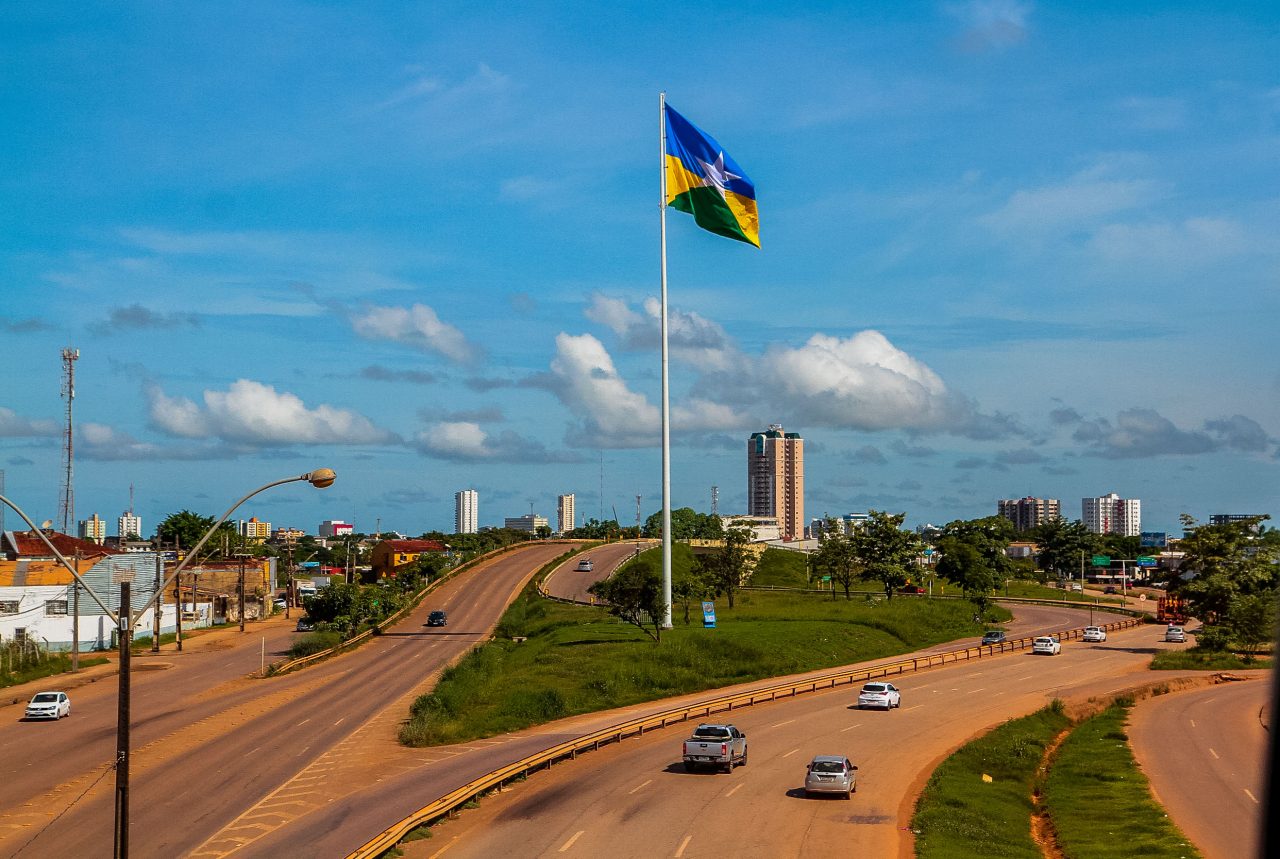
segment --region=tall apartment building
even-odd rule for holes
[[[122,541],[132,535],[141,538],[143,535],[141,517],[134,515],[132,511],[122,514],[117,521],[117,535]]]
[[[258,520],[256,517],[251,517],[248,521],[240,520],[240,532],[243,537],[252,542],[264,542],[271,537],[271,523]]]
[[[575,529],[575,494],[570,493],[557,496],[557,531],[562,534]]]
[[[325,538],[334,537],[338,537],[354,533],[354,525],[341,520],[325,520],[320,523],[318,530],[318,535]]]
[[[548,521],[545,517],[534,514],[529,514],[521,517],[507,517],[504,521],[504,527],[508,529],[533,533],[540,527],[549,527]]]
[[[101,519],[95,511],[91,518],[86,520],[81,520],[79,524],[79,538],[89,540],[99,545],[104,544],[106,537],[106,520]]]
[[[1004,499],[997,501],[998,515],[1010,520],[1018,531],[1026,531],[1043,523],[1060,517],[1060,501],[1056,499],[1026,497],[1021,499]]]
[[[1126,536],[1141,536],[1141,508],[1139,499],[1123,499],[1113,492],[1105,496],[1082,499],[1082,523],[1092,532],[1098,534],[1116,534]]]
[[[466,489],[455,493],[455,534],[467,534],[478,533],[478,492],[473,489]]]
[[[804,461],[803,440],[798,433],[785,433],[781,425],[771,425],[767,431],[754,433],[749,437],[747,445],[748,515],[777,518],[784,539],[791,540],[804,538]]]

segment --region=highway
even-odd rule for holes
[[[744,709],[731,718],[749,737],[750,763],[731,774],[685,773],[680,762],[679,745],[690,726],[675,727],[612,745],[535,776],[435,829],[432,840],[408,845],[410,857],[430,856],[446,847],[448,857],[527,856],[701,857],[730,855],[767,857],[820,855],[909,856],[911,839],[906,831],[915,794],[941,758],[974,736],[1007,719],[1032,712],[1056,697],[1076,699],[1109,693],[1170,677],[1155,677],[1145,668],[1153,651],[1168,647],[1152,626],[1113,633],[1105,644],[1065,643],[1061,656],[1047,657],[1021,652],[904,676],[897,684],[903,691],[902,709],[886,713],[851,710],[854,692],[848,687]],[[858,791],[852,800],[803,797],[801,790],[805,764],[814,754],[847,754],[860,767]]]
[[[1260,823],[1265,795],[1265,763],[1269,739],[1271,670],[1240,673],[1250,680],[1152,698],[1136,704],[1127,729],[1134,754],[1169,816],[1207,859],[1233,859],[1260,855]]]
[[[190,653],[174,657],[175,669],[134,672],[130,838],[135,856],[223,854],[253,840],[241,830],[216,839],[255,806],[260,812],[251,832],[259,834],[331,799],[324,778],[273,806],[260,807],[316,760],[349,742],[358,731],[379,728],[382,743],[394,743],[394,732],[413,698],[431,684],[436,673],[486,637],[506,606],[538,567],[571,547],[562,544],[536,544],[497,557],[441,586],[392,631],[355,651],[287,676],[256,681],[243,675],[258,668],[259,636],[219,657],[214,649],[203,660]],[[115,752],[115,678],[73,692],[73,717],[57,723],[8,723],[0,727],[0,742],[5,746],[0,795],[0,855],[96,856],[111,850],[113,779],[106,767]],[[449,610],[449,626],[439,629],[424,628],[426,614],[437,607]]]

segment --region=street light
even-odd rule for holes
[[[21,509],[8,498],[0,494],[0,501],[15,511],[39,537],[48,549],[72,575],[76,583],[85,590],[117,627],[119,634],[120,656],[118,699],[117,749],[115,762],[116,776],[113,856],[117,859],[128,859],[128,794],[130,739],[130,642],[133,625],[145,614],[195,557],[214,532],[248,499],[265,490],[285,483],[305,481],[317,488],[327,488],[335,482],[336,474],[332,469],[322,468],[298,476],[270,482],[248,493],[229,508],[206,532],[195,546],[137,613],[132,612],[129,581],[121,582],[120,612],[112,612],[104,601],[80,576],[75,568]]]

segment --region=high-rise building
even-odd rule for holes
[[[354,529],[353,525],[342,520],[324,520],[319,524],[318,535],[321,537],[338,537],[348,535],[353,533]]]
[[[1141,536],[1141,508],[1139,499],[1123,499],[1113,492],[1105,496],[1082,499],[1082,521],[1089,531],[1098,534],[1116,534],[1126,536]]]
[[[1048,521],[1060,518],[1060,501],[1056,499],[1026,497],[1021,499],[1003,499],[998,501],[998,515],[1010,520],[1018,531],[1026,531]]]
[[[251,517],[248,521],[240,520],[240,532],[243,537],[252,542],[264,542],[271,537],[271,522],[260,521],[255,517]]]
[[[117,519],[117,535],[123,541],[131,536],[143,537],[141,517],[134,515],[131,511],[123,514]]]
[[[101,545],[105,542],[106,536],[106,520],[101,519],[95,511],[91,518],[79,521],[79,534],[80,538],[91,541],[97,544]]]
[[[455,534],[465,534],[478,533],[478,492],[473,489],[466,489],[455,493]]]
[[[504,527],[508,529],[532,533],[536,532],[538,528],[545,527],[549,527],[548,521],[545,517],[534,514],[529,514],[519,517],[507,517],[504,521]]]
[[[562,534],[575,529],[575,496],[572,492],[557,496],[557,531]]]
[[[767,431],[754,433],[748,438],[747,453],[748,493],[748,515],[777,518],[784,540],[802,539],[804,533],[804,463],[803,440],[798,433],[785,433],[781,425],[771,425]]]

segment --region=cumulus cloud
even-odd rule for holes
[[[490,434],[477,423],[469,421],[446,421],[435,424],[415,437],[415,446],[425,455],[444,460],[474,462],[499,462],[540,463],[576,461],[576,457],[550,452],[540,442],[522,437],[511,431],[504,431],[496,435]]]
[[[242,378],[224,391],[205,390],[202,405],[182,397],[169,397],[157,387],[148,388],[149,416],[153,425],[167,434],[187,438],[215,438],[230,442],[254,445],[319,444],[360,444],[393,442],[398,440],[394,434],[380,428],[358,413],[324,404],[309,409],[295,394],[276,391],[274,387]]]
[[[851,458],[854,462],[866,464],[879,465],[886,464],[887,460],[883,453],[876,446],[867,445],[859,448],[851,453]]]
[[[106,320],[88,325],[90,332],[103,335],[152,330],[166,330],[181,327],[198,327],[200,323],[198,315],[191,313],[159,313],[136,303],[125,307],[116,307],[111,309]]]
[[[0,319],[0,329],[14,334],[29,333],[51,330],[53,326],[43,320],[34,317],[22,319]]]
[[[77,456],[94,461],[158,461],[163,460],[178,461],[223,460],[236,456],[240,451],[220,442],[191,444],[161,445],[140,441],[130,434],[103,424],[87,422],[78,426]]]
[[[454,362],[469,363],[480,358],[480,350],[468,341],[458,328],[442,321],[431,307],[419,303],[410,307],[370,306],[351,316],[351,323],[355,332],[364,339],[397,342],[425,352],[438,354]]]
[[[1249,453],[1265,453],[1274,441],[1256,421],[1241,415],[1206,421],[1202,430],[1180,429],[1169,419],[1152,409],[1132,408],[1119,412],[1114,421],[1101,417],[1082,420],[1071,437],[1083,445],[1090,454],[1111,459],[1140,458],[1167,455],[1192,455],[1212,452],[1225,449]]]
[[[668,307],[668,345],[674,356],[697,363],[701,367],[716,369],[726,366],[733,357],[730,340],[721,326],[694,312],[679,311]],[[661,303],[658,299],[650,297],[643,302],[643,312],[637,312],[625,301],[596,294],[585,312],[587,318],[607,327],[617,335],[623,350],[656,350],[660,348]]]
[[[16,438],[27,437],[44,437],[57,435],[59,431],[58,425],[52,420],[29,419],[20,416],[11,409],[0,406],[0,437]]]
[[[900,439],[897,439],[890,443],[890,449],[902,456],[913,458],[924,458],[934,456],[937,452],[935,449],[921,445],[911,445]]]
[[[1206,430],[1215,435],[1224,446],[1237,451],[1263,454],[1274,441],[1257,422],[1245,416],[1237,414],[1228,418],[1206,421],[1205,426]]]

